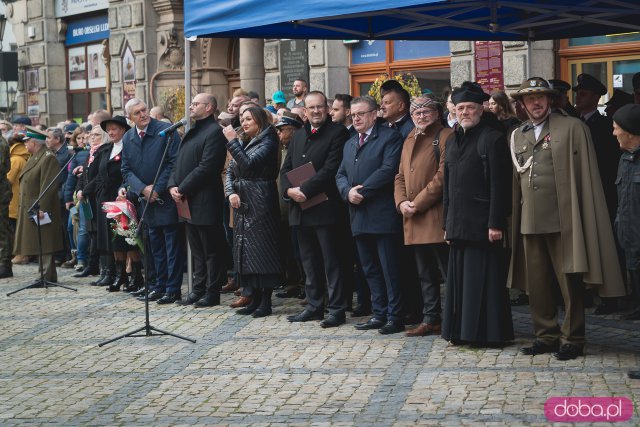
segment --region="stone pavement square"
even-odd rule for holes
[[[150,316],[152,326],[198,340],[195,344],[169,336],[127,338],[98,348],[99,343],[144,325],[144,305],[124,293],[108,293],[103,289],[86,285],[91,280],[71,278],[71,271],[59,269],[61,283],[77,288],[77,293],[59,288],[25,290],[8,297],[4,295],[27,284],[36,277],[36,265],[14,266],[14,279],[0,279],[0,425],[121,426],[253,425],[276,426],[368,426],[549,425],[543,413],[546,399],[553,396],[626,396],[634,402],[634,417],[627,422],[610,425],[639,425],[640,381],[628,380],[626,370],[640,367],[640,322],[620,321],[620,314],[601,317],[587,316],[587,357],[561,363],[549,355],[530,357],[519,355],[518,349],[532,340],[532,328],[527,307],[514,307],[513,314],[516,341],[501,349],[487,349],[453,346],[439,337],[407,338],[402,335],[382,336],[375,331],[356,331],[352,326],[361,320],[349,318],[346,326],[324,330],[315,322],[291,325],[285,317],[300,310],[297,300],[274,298],[274,315],[259,319],[237,315],[227,306],[233,296],[223,296],[223,305],[205,309],[151,303]]]

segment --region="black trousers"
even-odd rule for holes
[[[343,270],[339,256],[341,252],[339,246],[339,229],[332,225],[324,226],[298,226],[298,240],[302,263],[307,277],[305,288],[309,310],[322,312],[324,308],[325,288],[328,294],[328,302],[327,307],[330,313],[341,315],[346,311],[347,304],[343,280]]]
[[[446,271],[448,264],[449,249],[447,243],[437,243],[435,244],[423,244],[413,245],[416,264],[420,281],[423,305],[423,323],[430,324],[441,324],[441,306],[440,277],[446,278]]]
[[[220,289],[226,282],[226,268],[228,264],[227,255],[228,250],[225,233],[222,224],[210,225],[195,225],[186,223],[186,234],[190,246],[193,259],[193,293],[203,296],[205,293],[211,295],[219,293]]]

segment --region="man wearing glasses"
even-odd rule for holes
[[[359,97],[351,101],[351,116],[354,127],[358,133],[345,144],[343,159],[336,177],[337,186],[343,200],[348,204],[351,222],[351,230],[355,240],[364,275],[370,288],[373,316],[369,321],[356,325],[356,329],[362,330],[377,329],[382,334],[390,334],[403,331],[399,265],[397,256],[401,245],[401,217],[397,212],[394,200],[394,179],[398,169],[403,140],[400,132],[383,124],[376,123],[377,107],[375,100],[369,97]]]
[[[169,178],[174,168],[180,141],[176,132],[163,137],[158,134],[171,125],[149,117],[148,106],[141,99],[133,98],[124,106],[127,116],[134,125],[123,137],[122,172],[126,188],[120,188],[119,197],[125,197],[128,190],[140,198],[142,204],[137,214],[141,215],[145,205],[150,203],[144,220],[148,226],[150,243],[156,274],[155,284],[149,284],[149,300],[161,304],[171,304],[181,299],[182,271],[184,254],[178,239],[178,219],[176,205],[168,190]],[[151,189],[158,168],[160,172],[155,188]],[[167,143],[169,147],[164,162],[160,163]],[[139,299],[144,300],[143,293]]]

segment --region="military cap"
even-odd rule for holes
[[[279,121],[275,126],[277,128],[282,126],[289,125],[293,126],[297,128],[301,128],[304,123],[297,114],[288,111],[284,111]]]
[[[46,140],[48,134],[38,128],[28,125],[26,127],[26,132],[24,140],[25,139],[34,139],[42,141]]]
[[[66,124],[63,129],[63,132],[66,133],[76,131],[74,130],[80,126],[77,123],[73,122],[72,123]]]
[[[454,104],[457,104],[461,102],[472,102],[482,104],[490,99],[490,95],[487,94],[478,83],[474,82],[466,81],[462,83],[461,87],[454,90],[451,95],[451,99]]]
[[[591,75],[586,73],[583,73],[577,76],[577,84],[573,88],[574,91],[582,89],[590,90],[597,94],[601,96],[607,94],[607,88],[597,79]]]
[[[567,92],[571,89],[571,85],[567,82],[559,79],[549,79],[548,82],[551,88],[552,88],[559,92]]]
[[[634,135],[640,135],[640,104],[628,104],[621,107],[613,116],[613,121],[624,130]]]
[[[619,107],[626,105],[634,103],[634,95],[630,94],[619,89],[615,89],[612,98],[604,104],[608,106]]]
[[[514,99],[519,99],[525,95],[534,94],[543,94],[556,95],[557,91],[544,79],[540,77],[533,77],[524,81],[520,86],[517,92],[511,93],[510,96]]]
[[[23,115],[14,115],[11,121],[12,124],[19,124],[28,125],[30,126],[32,124],[31,119]]]

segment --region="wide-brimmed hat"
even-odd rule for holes
[[[121,126],[127,131],[131,128],[127,122],[126,118],[123,116],[117,115],[112,118],[104,120],[100,123],[101,128],[106,132],[106,128],[108,124],[113,123],[114,123]]]
[[[281,116],[279,122],[274,126],[277,128],[282,126],[289,125],[293,126],[297,128],[301,128],[304,124],[303,122],[297,114],[288,111],[284,111]]]
[[[598,79],[591,75],[586,73],[583,73],[577,76],[577,84],[573,88],[574,91],[582,89],[590,90],[597,94],[601,96],[607,94],[607,89],[602,82],[601,83]]]
[[[533,94],[543,94],[556,95],[557,91],[551,87],[549,83],[545,79],[538,77],[533,77],[524,81],[521,85],[517,92],[511,93],[510,96],[514,99],[519,99],[526,95]]]

